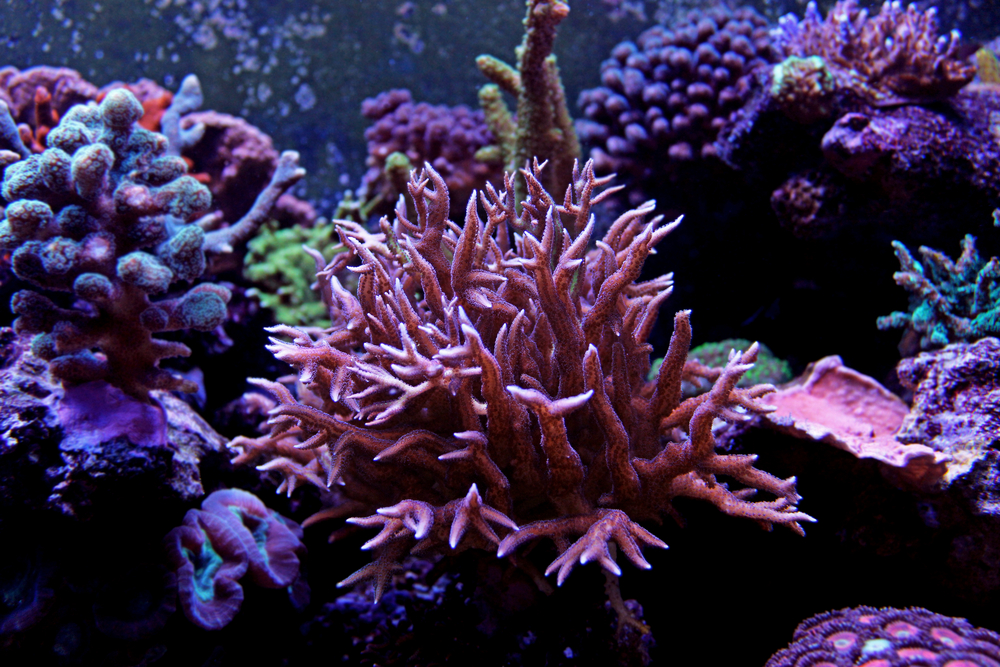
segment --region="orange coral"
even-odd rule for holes
[[[688,310],[677,313],[669,349],[655,382],[646,381],[652,348],[647,342],[662,303],[672,292],[672,274],[637,283],[644,259],[679,222],[660,227],[661,217],[646,221],[654,201],[619,216],[595,249],[587,251],[595,225],[590,209],[611,193],[589,163],[574,176],[561,204],[541,187],[539,164],[524,172],[529,194],[516,214],[511,175],[500,193],[492,187],[469,200],[463,228],[448,220],[449,196],[444,180],[430,167],[412,177],[408,187],[417,215],[411,221],[401,203],[393,223],[383,217],[379,235],[347,221],[340,223],[340,237],[347,247],[317,275],[334,326],[321,332],[275,326],[272,353],[296,368],[302,388],[297,399],[283,384],[257,379],[279,402],[270,412],[271,433],[258,439],[238,438],[230,444],[240,462],[262,462],[261,470],[279,470],[289,493],[298,483],[340,484],[351,506],[319,513],[317,519],[360,513],[351,523],[381,530],[366,546],[377,558],[341,584],[373,579],[379,593],[404,554],[479,548],[507,556],[527,541],[545,537],[554,541],[560,555],[547,567],[561,584],[576,564],[596,561],[616,575],[615,544],[637,567],[648,568],[641,546],[667,546],[636,521],[659,521],[664,513],[677,517],[671,501],[679,496],[706,499],[727,514],[752,518],[768,529],[776,522],[802,534],[801,522],[813,519],[796,508],[795,478],[782,480],[753,467],[756,456],[715,453],[714,420],[739,421],[772,409],[760,400],[773,386],[735,387],[756,358],[757,346],[733,354],[721,371],[686,361],[691,338]],[[698,376],[716,381],[711,392],[682,401],[681,381]],[[335,274],[359,260],[357,296],[344,289]],[[774,496],[772,500],[749,500],[758,489]]]

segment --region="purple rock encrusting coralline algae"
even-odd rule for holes
[[[498,185],[502,179],[502,165],[498,162],[484,162],[476,159],[477,151],[494,143],[494,139],[488,128],[482,110],[474,111],[463,105],[452,107],[413,102],[410,92],[404,89],[394,89],[365,100],[362,105],[362,114],[375,123],[364,132],[368,147],[367,171],[364,176],[360,193],[364,200],[381,196],[387,210],[394,206],[399,195],[406,192],[405,186],[411,169],[420,169],[428,162],[444,178],[459,211],[474,190],[483,188],[488,181]],[[394,162],[389,157],[396,153],[405,155],[407,159]]]
[[[776,33],[776,44],[787,58],[781,63],[756,71],[753,81],[754,94],[721,133],[716,146],[724,160],[774,189],[770,202],[781,224],[802,238],[822,237],[850,225],[869,223],[907,228],[918,239],[939,229],[943,221],[980,216],[1000,203],[1000,152],[995,141],[1000,95],[990,86],[966,86],[974,71],[959,58],[957,35],[939,36],[935,15],[888,3],[872,18],[852,2],[840,2],[822,22],[813,6],[801,22],[787,16]]]
[[[33,355],[10,329],[2,329],[4,362],[0,371],[0,488],[0,509],[20,513],[52,510],[84,521],[98,513],[116,512],[123,497],[142,495],[145,502],[186,503],[204,495],[199,467],[202,457],[222,451],[223,440],[208,424],[177,398],[166,392],[155,392],[153,404],[141,402],[104,383],[96,383],[65,389],[48,373],[47,363]],[[90,410],[87,402],[102,401],[102,411]],[[67,392],[82,397],[89,400],[64,400]]]
[[[722,5],[705,11],[692,11],[684,22],[668,28],[656,25],[642,33],[634,43],[627,41],[617,45],[601,67],[602,87],[584,91],[578,100],[585,118],[576,124],[581,140],[594,146],[591,153],[598,171],[624,173],[643,180],[690,160],[713,159],[718,155],[713,141],[732,113],[743,105],[751,88],[746,75],[775,60],[777,54],[771,47],[766,20],[750,7],[731,10]]]
[[[818,667],[851,667],[862,664],[871,667],[906,667],[992,667],[1000,663],[1000,636],[989,630],[974,627],[965,619],[945,616],[915,606],[907,609],[879,608],[862,606],[826,612],[803,621],[795,630],[792,643],[774,655],[765,667],[801,667],[807,665]]]
[[[984,338],[975,343],[957,343],[934,352],[924,352],[913,358],[904,359],[897,367],[897,374],[903,386],[914,392],[913,405],[896,436],[899,441],[928,446],[949,456],[945,481],[949,482],[967,473],[981,461],[986,463],[997,456],[996,446],[1000,438],[1000,380],[996,371],[1000,366],[1000,339]],[[996,487],[991,493],[1000,492]]]

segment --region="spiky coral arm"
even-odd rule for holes
[[[591,164],[574,171],[574,181],[560,204],[541,186],[538,164],[524,172],[528,196],[516,213],[509,175],[501,193],[492,188],[470,200],[462,228],[447,219],[449,201],[443,180],[429,167],[409,182],[416,218],[399,205],[393,224],[383,218],[378,235],[351,223],[341,223],[341,240],[349,247],[318,274],[334,326],[320,334],[276,326],[271,351],[296,368],[309,395],[296,398],[283,386],[260,381],[279,401],[270,414],[271,434],[253,441],[237,440],[238,448],[286,466],[289,484],[311,477],[295,466],[319,466],[328,484],[335,483],[370,514],[352,523],[381,530],[368,545],[377,559],[343,583],[374,579],[379,590],[387,584],[394,563],[406,553],[478,548],[509,556],[522,543],[545,536],[555,541],[559,554],[549,568],[563,581],[577,563],[595,561],[617,575],[613,554],[620,548],[635,565],[647,567],[640,549],[664,544],[636,522],[676,513],[670,502],[681,495],[708,500],[727,513],[796,529],[811,518],[796,509],[795,479],[780,480],[753,467],[754,457],[716,454],[712,426],[714,419],[737,421],[769,409],[760,400],[771,386],[735,387],[756,357],[756,346],[731,356],[726,368],[714,372],[686,362],[691,338],[688,312],[677,313],[669,350],[654,382],[647,381],[652,326],[673,285],[670,275],[637,283],[644,260],[677,223],[661,226],[659,217],[646,221],[652,201],[616,219],[595,250],[587,250],[595,224],[591,209],[607,195]],[[681,381],[694,374],[716,380],[710,393],[682,401]],[[359,276],[357,296],[344,290],[333,274],[349,265]],[[777,497],[773,500],[750,501],[755,489]],[[724,477],[746,488],[731,491],[716,477]]]

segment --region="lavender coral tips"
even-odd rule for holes
[[[462,227],[448,220],[449,194],[443,178],[431,168],[412,175],[408,188],[417,216],[410,218],[400,205],[393,222],[383,217],[378,235],[347,221],[338,225],[346,249],[317,275],[334,326],[318,334],[279,325],[270,350],[297,369],[303,389],[297,397],[282,384],[257,380],[279,400],[270,417],[271,433],[258,439],[238,438],[229,445],[241,461],[279,472],[289,493],[299,484],[338,485],[360,511],[352,523],[381,530],[365,546],[376,559],[341,584],[371,579],[380,593],[407,552],[482,550],[506,557],[531,540],[549,539],[558,547],[548,568],[561,584],[576,565],[593,561],[617,575],[616,551],[641,568],[649,568],[641,547],[666,545],[637,522],[659,522],[663,514],[676,515],[671,502],[680,495],[707,500],[728,514],[750,518],[766,527],[781,524],[801,534],[800,522],[813,520],[798,510],[794,478],[781,480],[753,467],[755,456],[717,454],[711,424],[718,418],[736,422],[771,409],[760,400],[773,386],[736,387],[757,356],[757,345],[732,353],[722,370],[686,362],[691,336],[688,311],[676,314],[670,347],[655,381],[646,381],[652,348],[647,342],[660,309],[673,288],[671,274],[637,283],[646,256],[678,223],[662,225],[660,216],[647,221],[654,201],[622,214],[590,251],[595,222],[590,210],[610,194],[590,163],[574,167],[571,186],[556,198],[541,187],[541,166],[524,171],[528,195],[515,209],[513,178],[507,174],[503,191],[489,187],[469,200]],[[702,375],[715,382],[708,394],[682,401],[681,382]],[[348,292],[335,276],[348,267],[359,276],[357,293]],[[755,489],[774,497],[756,502],[748,500]]]
[[[862,664],[868,667],[918,667],[997,667],[1000,663],[1000,636],[989,630],[974,627],[964,619],[945,616],[920,608],[897,609],[889,608],[857,607],[822,613],[801,623],[795,631],[792,643],[768,660],[766,667],[849,667]]]

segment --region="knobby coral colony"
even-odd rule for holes
[[[713,420],[739,421],[770,410],[761,400],[773,386],[735,387],[757,357],[757,346],[731,354],[723,370],[686,361],[691,338],[688,310],[677,313],[667,355],[655,380],[646,382],[652,348],[647,342],[659,309],[672,290],[672,273],[637,284],[640,268],[657,243],[680,222],[660,227],[660,217],[644,221],[656,204],[651,201],[620,216],[594,250],[586,251],[595,225],[591,209],[618,188],[599,190],[609,179],[595,177],[592,162],[576,168],[561,204],[540,185],[541,165],[523,173],[529,194],[516,214],[512,175],[505,175],[503,191],[491,187],[469,199],[464,228],[447,219],[449,196],[445,182],[431,167],[412,176],[408,188],[418,215],[411,221],[400,203],[393,223],[382,217],[380,235],[346,222],[339,232],[347,248],[318,274],[334,326],[317,336],[286,326],[275,326],[272,353],[297,369],[302,390],[297,399],[282,383],[254,380],[277,398],[268,435],[231,441],[237,462],[265,461],[259,469],[280,471],[289,494],[299,483],[340,484],[351,502],[312,517],[311,521],[374,511],[349,522],[381,531],[362,547],[375,551],[375,560],[340,583],[346,585],[372,579],[379,596],[404,554],[481,548],[505,557],[529,540],[552,538],[560,555],[548,566],[560,585],[577,563],[597,562],[617,576],[614,542],[637,567],[648,568],[641,546],[667,546],[635,521],[660,521],[663,512],[680,520],[671,502],[680,496],[707,500],[727,514],[752,518],[768,529],[777,522],[803,535],[800,522],[814,520],[796,509],[795,477],[782,480],[754,467],[756,456],[716,454]],[[681,401],[681,382],[699,376],[716,381],[710,392]],[[357,296],[343,289],[335,274],[357,259]],[[757,489],[773,495],[773,500],[750,501]],[[733,479],[741,488],[731,489],[716,476]]]
[[[33,290],[21,290],[12,301],[17,333],[36,334],[32,350],[50,363],[51,373],[69,386],[102,379],[137,399],[148,402],[151,389],[195,391],[194,384],[158,367],[159,359],[190,354],[183,344],[153,339],[152,334],[186,328],[209,331],[224,321],[229,291],[207,282],[152,303],[149,296],[167,292],[177,281],[194,282],[206,271],[206,257],[229,253],[264,222],[278,197],[304,175],[294,151],[283,154],[269,185],[260,193],[252,209],[238,222],[222,229],[204,231],[219,224],[219,215],[207,213],[213,201],[207,188],[186,174],[187,167],[182,158],[167,154],[167,138],[136,125],[144,110],[132,93],[122,89],[110,91],[99,105],[92,103],[73,106],[47,135],[47,150],[12,163],[5,171],[2,196],[9,202],[0,229],[0,248],[12,252],[12,266],[16,276],[44,290],[74,294],[78,301],[69,309]],[[0,150],[0,157],[10,163],[18,154]]]

